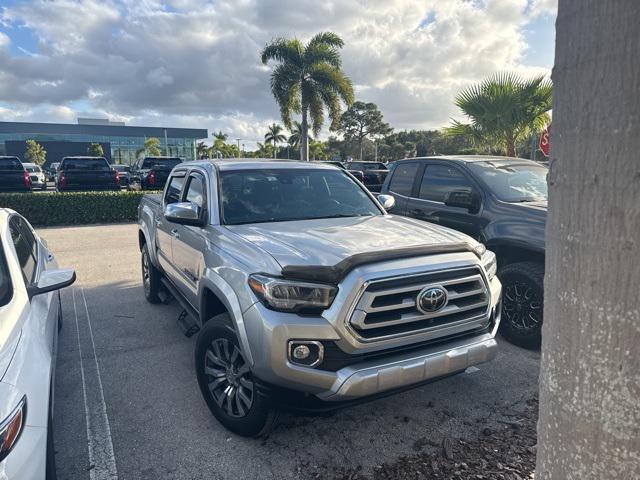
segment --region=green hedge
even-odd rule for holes
[[[137,209],[143,195],[155,192],[123,191],[109,191],[105,192],[75,192],[61,193],[53,192],[31,193],[0,193],[0,207],[12,209],[24,216],[31,223],[36,226],[105,223],[135,221],[137,217]]]

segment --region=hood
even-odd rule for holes
[[[378,216],[329,219],[322,219],[227,226],[228,229],[256,245],[274,257],[282,267],[294,265],[305,266],[333,266],[352,257],[359,255],[385,252],[400,253],[412,249],[424,248],[432,251],[470,250],[478,243],[469,236],[456,231],[433,224],[405,217],[392,215],[380,215]]]
[[[544,211],[546,214],[548,202],[545,200],[543,201],[525,202],[515,203],[514,205],[518,207],[529,209],[537,210],[540,211]]]

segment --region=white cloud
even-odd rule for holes
[[[527,46],[523,33],[525,25],[538,15],[554,13],[554,0],[476,0],[330,0],[321,2],[306,0],[220,0],[213,3],[194,0],[109,0],[57,1],[35,0],[0,9],[0,24],[30,29],[39,39],[38,53],[33,56],[13,56],[7,47],[9,39],[0,34],[0,102],[16,110],[28,111],[42,121],[67,119],[74,104],[89,105],[74,114],[91,115],[105,114],[137,124],[193,126],[226,131],[232,137],[260,140],[267,124],[278,119],[278,110],[269,90],[269,70],[259,63],[259,51],[272,37],[295,36],[305,40],[319,31],[330,30],[342,36],[346,43],[343,53],[343,68],[357,87],[357,98],[378,103],[388,121],[396,128],[439,128],[457,113],[452,98],[460,88],[498,70],[511,69],[525,74],[549,71],[549,65],[524,65],[522,58]]]

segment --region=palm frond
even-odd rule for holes
[[[308,43],[307,48],[311,47],[315,47],[319,45],[324,45],[336,48],[341,48],[344,46],[344,42],[341,37],[336,34],[332,32],[321,32],[312,37]]]
[[[304,49],[304,45],[297,39],[288,39],[280,37],[272,40],[272,42],[265,46],[261,53],[261,62],[266,65],[269,60],[273,60],[296,65],[301,66]]]

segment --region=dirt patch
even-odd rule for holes
[[[365,473],[361,467],[345,469],[337,468],[317,474],[316,478],[331,478],[335,480],[411,480],[421,479],[438,480],[462,480],[475,479],[518,480],[533,479],[536,457],[536,426],[538,414],[538,401],[536,397],[524,402],[524,408],[517,412],[503,412],[500,420],[496,421],[493,427],[480,427],[476,439],[470,440],[448,438],[440,439],[420,439],[414,442],[413,448],[417,453],[401,457],[396,461],[375,466],[371,472]],[[420,450],[431,447],[429,452]]]

